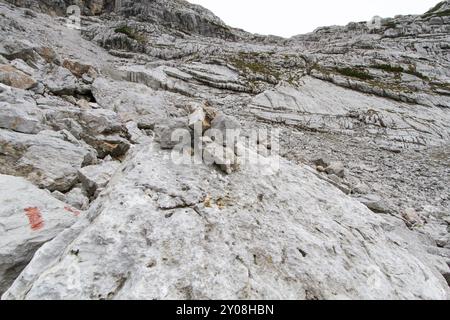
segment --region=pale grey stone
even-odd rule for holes
[[[357,200],[368,207],[368,208],[376,213],[385,213],[389,212],[389,208],[388,205],[385,200],[384,200],[380,197],[376,195],[370,194],[366,195],[362,195],[364,196],[357,198]]]
[[[64,203],[53,198],[49,193],[34,186],[29,182],[22,178],[4,175],[0,175],[0,264],[0,293],[4,292],[19,274],[26,265],[32,258],[35,252],[41,245],[50,240],[66,228],[72,225],[77,219],[77,211],[73,210]]]
[[[181,135],[183,132],[187,135],[191,136],[191,132],[189,129],[187,119],[182,118],[180,119],[168,119],[161,121],[161,123],[156,125],[154,129],[155,135],[155,141],[159,142],[162,149],[171,149],[183,142],[172,138],[173,132],[179,131]]]
[[[272,176],[260,176],[253,166],[244,166],[238,174],[228,175],[226,179],[218,179],[214,169],[207,166],[187,165],[176,165],[165,160],[169,151],[161,151],[157,145],[143,147],[131,157],[125,170],[116,176],[92,206],[85,219],[38,251],[33,260],[4,295],[2,299],[96,299],[100,298],[129,299],[199,299],[208,297],[214,299],[251,299],[255,298],[302,299],[314,298],[325,299],[415,299],[448,299],[448,288],[444,278],[432,269],[431,262],[424,255],[420,258],[404,249],[406,241],[401,238],[398,230],[410,235],[409,244],[420,251],[419,240],[405,227],[397,226],[390,231],[383,219],[307,170],[281,159],[279,173]],[[78,254],[76,260],[71,252]]]
[[[82,182],[83,186],[90,196],[94,196],[98,189],[103,188],[107,185],[115,171],[120,167],[120,163],[116,161],[107,161],[97,165],[93,165],[82,168],[78,170],[79,178]]]
[[[75,208],[76,208],[80,210],[84,210],[88,209],[89,205],[89,199],[85,194],[81,188],[74,188],[65,194],[64,201]]]
[[[340,178],[344,178],[345,174],[345,168],[343,163],[339,161],[333,161],[335,162],[331,162],[325,169],[326,172],[331,175],[332,174],[333,174]]]

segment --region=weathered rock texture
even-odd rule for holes
[[[0,177],[21,185],[11,199],[0,199],[0,215],[20,220],[0,220],[0,250],[18,248],[27,254],[0,259],[0,291],[5,299],[323,299],[449,299],[450,268],[450,196],[447,189],[450,178],[450,5],[446,0],[421,16],[401,16],[379,20],[379,24],[351,23],[346,26],[322,27],[311,33],[286,39],[251,34],[227,26],[209,11],[181,0],[161,1],[77,1],[83,14],[80,29],[69,28],[65,14],[72,1],[0,1]],[[208,161],[193,162],[197,144],[189,139],[182,146],[189,163],[178,165],[171,160],[178,144],[170,139],[177,128],[192,132],[197,125]],[[40,206],[49,230],[35,242],[23,210]],[[280,152],[268,137],[258,137],[256,146],[243,143],[253,130],[280,130]],[[222,132],[225,128],[240,129],[237,141],[230,144],[213,141],[206,131],[211,128]],[[39,195],[40,202],[27,204],[28,189]],[[73,226],[75,208],[86,210]],[[224,155],[230,155],[233,161],[220,163]],[[243,162],[244,154],[255,161]]]
[[[0,229],[1,233],[0,242],[0,293],[4,292],[15,279],[17,275],[26,265],[31,259],[35,251],[43,244],[52,239],[59,233],[66,228],[72,225],[80,214],[80,212],[50,196],[46,191],[40,190],[24,179],[10,176],[0,175],[0,203],[1,207],[0,214]]]

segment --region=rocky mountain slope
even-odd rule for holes
[[[73,1],[42,1],[12,0],[0,2],[0,186],[0,293],[3,299],[363,299],[449,299],[450,274],[450,56],[450,4],[445,0],[421,16],[404,16],[323,28],[288,39],[250,34],[230,27],[206,9],[180,0],[115,1],[109,0],[74,1],[82,14],[79,26],[73,8],[66,13]],[[172,159],[174,144],[169,138],[176,129],[192,130],[198,123],[202,129],[241,129],[237,142],[221,144],[200,131],[204,161],[176,164]],[[275,139],[259,137],[254,145],[243,143],[256,130],[280,130],[278,151]],[[224,154],[231,154],[231,162],[220,162]]]

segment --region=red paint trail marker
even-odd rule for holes
[[[75,216],[78,217],[80,214],[80,212],[71,208],[67,206],[63,208],[65,209],[65,210],[71,213]]]
[[[35,231],[42,229],[44,227],[44,223],[40,210],[36,207],[28,207],[30,208],[25,208],[24,210],[29,220],[29,224],[30,224],[32,230]]]

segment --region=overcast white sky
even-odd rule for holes
[[[320,26],[339,25],[345,25],[349,22],[367,21],[376,15],[383,17],[392,17],[398,14],[422,14],[439,2],[439,0],[188,0],[189,2],[199,4],[209,9],[229,25],[235,27],[240,28],[253,33],[270,34],[288,37],[299,34],[310,32]]]

